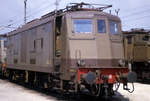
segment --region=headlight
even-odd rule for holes
[[[112,79],[112,75],[111,74],[107,77],[110,79]]]
[[[125,61],[121,59],[118,61],[119,65],[120,66],[125,66]]]
[[[84,66],[85,65],[85,61],[83,60],[78,60],[77,63],[78,66]]]

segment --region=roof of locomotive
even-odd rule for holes
[[[51,21],[49,20],[53,18],[49,17],[48,18],[42,19],[35,19],[29,22],[21,27],[17,28],[17,29],[12,31],[8,33],[7,32],[7,36],[11,36],[15,34],[17,34],[21,32],[23,32],[38,26],[48,22]]]
[[[35,19],[29,22],[21,27],[20,27],[17,29],[8,33],[7,32],[7,36],[11,36],[17,34],[21,32],[23,32],[27,30],[31,29],[40,25],[47,23],[52,20],[57,16],[65,16],[63,15],[70,16],[79,16],[77,15],[83,16],[87,15],[92,17],[95,16],[102,16],[106,18],[109,18],[115,20],[120,21],[119,17],[105,12],[102,11],[104,10],[99,9],[95,8],[97,9],[90,8],[92,9],[82,9],[80,8],[79,10],[79,8],[75,10],[73,9],[65,10],[67,11],[60,10],[56,12],[57,11],[54,11],[42,16],[40,19]]]
[[[123,31],[124,36],[131,36],[139,34],[143,35],[141,34],[146,35],[150,35],[150,31],[149,30],[141,29],[132,29],[128,31]]]
[[[114,15],[101,11],[102,12],[96,11],[76,11],[74,12],[70,12],[65,14],[68,16],[72,16],[70,17],[74,18],[78,17],[76,18],[81,17],[81,19],[83,15],[83,19],[84,18],[88,17],[86,18],[98,17],[102,17],[114,20],[120,21],[120,18],[118,16]]]

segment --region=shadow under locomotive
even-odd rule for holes
[[[80,95],[70,94],[65,93],[67,94],[61,94],[63,93],[57,90],[51,89],[46,89],[38,88],[32,85],[27,85],[29,84],[22,83],[15,81],[10,80],[6,80],[6,78],[5,78],[0,75],[0,79],[4,81],[8,81],[16,85],[19,85],[23,87],[23,89],[32,90],[38,92],[36,93],[40,93],[40,96],[46,97],[48,99],[55,99],[57,101],[92,101],[90,100],[95,101],[100,101],[98,100],[107,101],[130,101],[129,98],[127,98],[122,95],[120,94],[122,93],[116,92],[115,92],[113,96],[109,97],[106,99],[102,97],[97,97],[86,95],[87,94],[82,95],[78,96]]]
[[[22,83],[15,81],[10,81],[9,79],[10,82],[21,86],[25,88],[23,89],[27,89],[35,91],[39,93],[41,94],[39,95],[46,97],[48,99],[55,99],[57,101],[92,101],[90,100],[95,101],[100,101],[98,100],[107,101],[130,101],[129,98],[127,98],[122,95],[118,92],[115,92],[113,96],[109,97],[106,99],[103,97],[97,97],[91,96],[87,94],[78,95],[76,94],[66,93],[62,93],[61,91],[54,89],[46,89],[38,88],[32,85],[27,85],[29,84]],[[1,77],[1,79],[5,80],[6,79]]]
[[[61,95],[61,93],[54,90],[48,91],[36,89],[32,89],[37,91],[43,94],[41,95],[44,96],[50,96],[59,101],[59,100],[63,101],[61,100],[66,101],[92,101],[90,100],[95,101],[100,101],[98,100],[107,101],[130,101],[129,98],[127,98],[122,95],[118,92],[116,92],[114,96],[110,97],[109,97],[106,99],[102,97],[97,97],[97,98],[93,96],[90,96],[85,94],[80,96],[76,95],[68,94]],[[50,98],[48,97],[48,99],[52,99]]]

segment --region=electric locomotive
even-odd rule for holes
[[[118,16],[115,16],[108,13],[103,12],[104,9],[111,7],[111,5],[98,5],[101,7],[95,7],[94,4],[80,3],[78,4],[74,3],[70,5],[63,9],[49,13],[43,16],[39,19],[36,19],[26,24],[22,27],[15,30],[7,34],[8,40],[7,63],[4,76],[8,77],[9,79],[14,80],[21,82],[25,82],[35,86],[60,90],[64,92],[72,92],[78,94],[85,93],[85,92],[93,96],[99,96],[103,95],[107,97],[109,95],[113,95],[114,92],[113,85],[122,82],[124,85],[124,89],[130,91],[127,85],[128,82],[134,82],[136,78],[136,75],[130,71],[125,63],[124,58],[124,52],[122,35],[121,28],[121,22]],[[117,84],[117,89],[119,86]]]
[[[132,71],[136,72],[137,74],[137,75],[138,80],[144,80],[142,81],[150,79],[150,37],[149,32],[148,30],[140,29],[130,29],[132,30],[123,32],[124,39],[125,55],[125,59],[126,61],[131,63],[132,65]]]

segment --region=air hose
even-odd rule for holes
[[[115,91],[114,89],[115,92],[118,91],[118,90],[120,86],[120,84],[121,83],[117,82],[115,84]]]
[[[128,89],[130,90],[126,90],[130,93],[133,93],[134,91],[134,83],[132,83],[132,90]]]
[[[96,95],[97,96],[101,95],[100,94],[101,88],[101,84],[99,82],[98,87],[99,85],[98,92]],[[100,81],[100,73],[98,73],[98,81]]]
[[[99,84],[98,93],[95,95],[98,96],[100,95],[101,88],[101,84],[99,82],[98,86]]]

